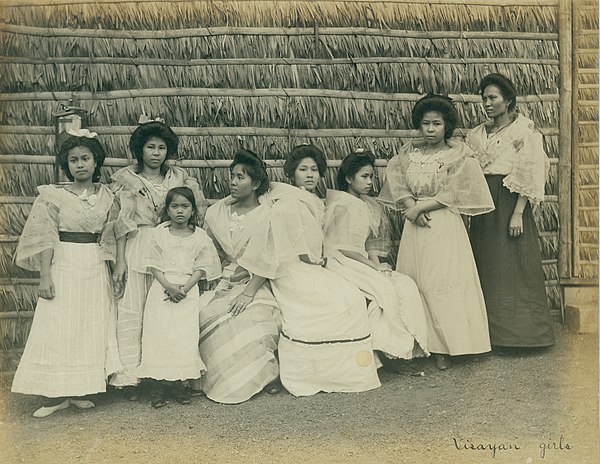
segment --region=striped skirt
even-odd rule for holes
[[[60,242],[55,250],[53,262],[50,270],[55,288],[55,296],[52,300],[39,299],[35,311],[34,319],[25,349],[12,384],[12,392],[41,395],[48,397],[81,396],[105,391],[108,376],[120,369],[116,346],[115,329],[115,310],[108,270],[105,262],[100,259],[99,248],[94,242],[89,244]]]
[[[244,402],[261,391],[269,383],[275,380],[279,374],[278,362],[275,356],[279,337],[280,325],[280,317],[277,305],[268,287],[264,286],[258,291],[252,303],[240,314],[233,316],[229,313],[230,302],[242,293],[247,283],[232,284],[223,278],[216,290],[215,298],[200,311],[200,355],[206,366],[206,372],[202,377],[202,388],[208,398],[219,403],[234,404]]]

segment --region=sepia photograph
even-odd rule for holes
[[[599,178],[599,0],[0,0],[0,435],[2,464],[153,464],[174,463],[245,464],[600,464],[598,300]]]

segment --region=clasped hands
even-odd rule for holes
[[[174,303],[178,303],[187,297],[187,290],[185,289],[185,285],[168,284],[164,289],[164,293],[166,297],[163,301],[169,300]]]
[[[414,205],[404,210],[404,217],[410,222],[418,226],[423,227],[431,227],[428,223],[432,220],[428,211],[423,212],[416,206],[418,205]]]

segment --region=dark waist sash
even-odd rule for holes
[[[334,344],[347,343],[353,343],[363,341],[368,339],[372,336],[369,334],[360,338],[350,339],[343,339],[323,341],[307,341],[295,339],[290,337],[282,331],[281,336],[293,342],[310,345]]]
[[[79,232],[75,232],[59,231],[59,239],[61,242],[82,243],[98,243],[100,240],[100,233]]]

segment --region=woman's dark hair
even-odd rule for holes
[[[257,154],[249,150],[241,149],[235,153],[233,161],[230,167],[231,172],[236,165],[242,165],[246,174],[254,181],[261,183],[255,191],[257,196],[260,196],[267,192],[269,188],[269,178],[266,169],[266,163],[260,159]]]
[[[69,169],[68,162],[68,157],[70,150],[76,147],[81,147],[88,148],[93,155],[96,166],[91,181],[96,182],[100,180],[100,171],[106,156],[105,152],[99,141],[95,138],[88,138],[83,136],[79,137],[77,136],[69,135],[60,146],[57,157],[57,162],[69,180],[74,181],[74,178]]]
[[[195,198],[193,192],[190,188],[186,187],[176,187],[169,190],[165,198],[165,204],[163,209],[161,212],[161,222],[167,221],[170,219],[168,213],[168,208],[171,203],[176,195],[180,195],[187,199],[191,203],[192,207],[192,214],[189,219],[188,224],[194,226],[194,227],[199,226],[198,210]]]
[[[138,174],[143,168],[143,147],[150,138],[155,137],[163,140],[167,147],[167,154],[165,160],[161,166],[161,172],[164,174],[168,169],[166,162],[170,158],[177,153],[178,145],[179,141],[177,136],[169,126],[164,123],[156,121],[140,124],[132,134],[129,141],[129,147],[132,153],[135,157],[138,163],[137,168]]]
[[[420,129],[422,120],[425,113],[432,111],[440,113],[444,121],[445,127],[444,139],[449,139],[458,125],[459,119],[458,113],[453,104],[452,100],[445,96],[434,94],[429,94],[417,101],[412,111],[411,118],[414,129]]]
[[[483,96],[484,91],[488,86],[493,85],[498,88],[504,100],[508,102],[508,111],[512,112],[516,110],[516,98],[517,94],[515,86],[509,78],[499,73],[493,73],[485,76],[481,81],[479,87],[480,96]]]
[[[313,144],[303,144],[292,149],[283,166],[284,173],[289,179],[293,181],[296,170],[301,161],[307,158],[310,158],[314,160],[316,164],[321,177],[325,176],[327,169],[327,164],[323,152]]]
[[[369,165],[374,167],[375,157],[370,151],[362,151],[360,152],[355,152],[345,157],[341,164],[337,174],[336,182],[338,190],[347,191],[349,186],[347,180],[348,177],[352,178],[362,167]]]

